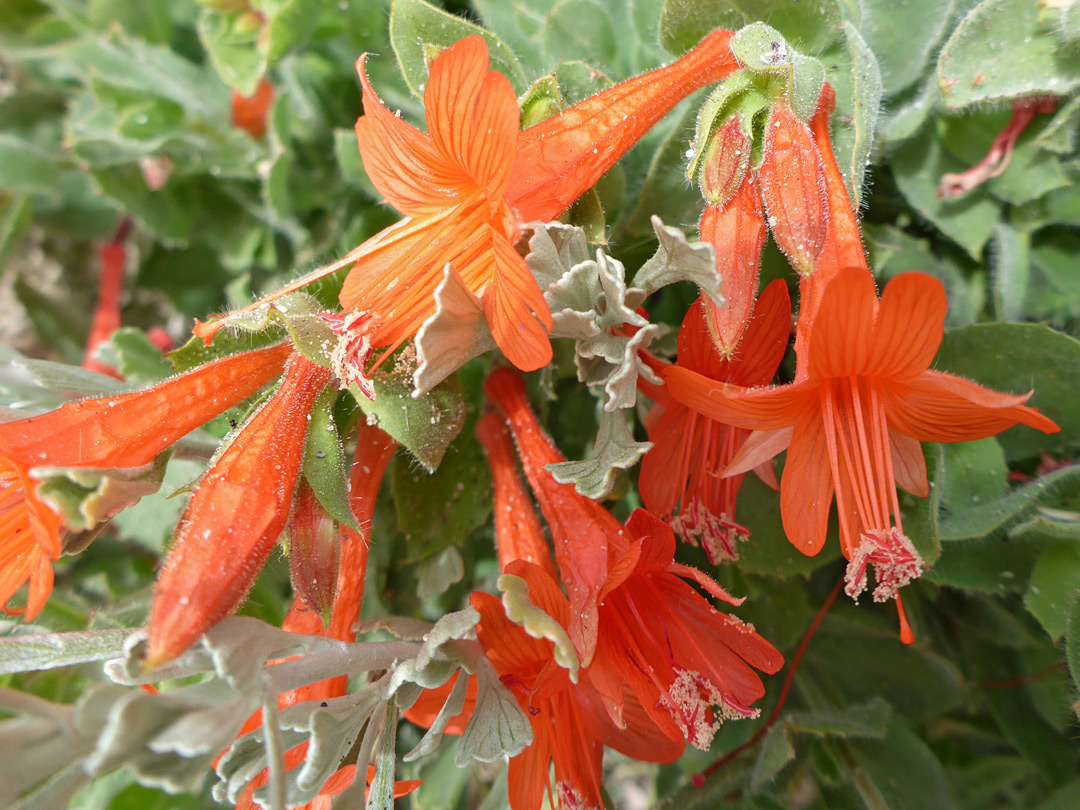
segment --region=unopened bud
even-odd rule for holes
[[[751,144],[737,117],[732,117],[711,136],[703,154],[697,179],[702,195],[711,206],[725,206],[734,197],[746,178],[750,160]]]
[[[795,114],[789,105],[781,103],[774,106],[768,121],[762,162],[758,172],[758,179],[768,218],[769,227],[778,245],[794,268],[803,276],[813,272],[815,263],[825,244],[828,222],[828,204],[822,159],[808,127]]]
[[[294,508],[288,525],[290,573],[293,589],[306,605],[322,616],[325,625],[329,622],[337,583],[340,553],[338,525],[325,511],[308,482],[302,480],[297,493]]]
[[[726,306],[718,307],[707,299],[705,305],[706,323],[712,338],[721,356],[729,357],[733,354],[752,312],[758,286],[761,256],[766,236],[766,231],[759,187],[748,174],[734,197],[723,207],[707,206],[700,222],[700,238],[713,246],[716,257],[716,268],[720,278],[720,293],[726,301]]]

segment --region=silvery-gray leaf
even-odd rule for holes
[[[383,727],[383,733],[376,751],[374,765],[375,770],[367,797],[366,810],[394,810],[394,791],[396,760],[397,707],[391,702],[387,707],[387,711]],[[358,772],[363,769],[357,768]]]
[[[386,689],[386,695],[393,695],[405,683],[414,683],[426,688],[435,688],[442,685],[460,668],[472,671],[472,664],[462,647],[456,641],[475,638],[475,627],[479,621],[479,613],[470,607],[465,610],[443,616],[428,632],[418,653],[414,658],[401,661],[392,669]]]
[[[418,366],[413,375],[413,397],[418,398],[427,393],[468,361],[496,346],[487,323],[482,301],[468,287],[456,269],[448,262],[444,268],[444,276],[435,292],[436,311],[434,315],[423,323],[415,338]]]
[[[430,622],[403,616],[388,616],[375,618],[358,622],[356,626],[358,634],[374,633],[384,629],[398,639],[406,641],[422,641],[434,625]]]
[[[585,314],[592,318],[596,317],[597,298],[601,290],[599,279],[599,268],[594,260],[587,260],[566,269],[562,275],[547,286],[544,292],[545,299],[554,314],[566,311]]]
[[[467,766],[472,759],[482,762],[493,762],[505,755],[512,757],[518,755],[533,742],[533,730],[529,719],[507,687],[500,682],[498,673],[486,657],[480,656],[477,667],[478,689],[475,709],[460,739],[454,762],[459,768]]]
[[[266,689],[265,665],[270,660],[337,647],[339,643],[317,636],[291,633],[253,618],[234,616],[220,622],[208,631],[200,643],[209,652],[217,674],[242,694]]]
[[[589,259],[587,236],[582,228],[554,222],[550,223],[530,223],[533,233],[529,241],[530,254],[525,259],[527,266],[537,280],[541,290],[545,291],[572,267]]]
[[[579,342],[576,347],[575,358],[579,380],[591,386],[603,386],[606,394],[604,410],[608,412],[634,406],[637,396],[636,384],[638,374],[642,374],[651,382],[658,382],[656,375],[639,357],[638,351],[650,347],[651,342],[659,333],[658,325],[648,323],[631,336],[615,335],[609,330],[591,339]]]
[[[617,327],[627,323],[639,327],[645,326],[649,321],[635,311],[637,304],[631,305],[627,300],[627,290],[625,278],[625,266],[621,263],[597,249],[596,262],[602,297],[594,303],[599,315],[598,320],[601,327]]]
[[[715,256],[712,246],[707,243],[688,240],[680,229],[664,225],[660,218],[654,215],[651,221],[659,243],[657,251],[634,275],[634,286],[647,295],[663,287],[679,281],[691,281],[699,287],[720,307],[725,301],[719,293],[720,279],[716,271]]]
[[[381,739],[388,726],[388,717],[396,717],[392,700],[379,706],[368,723],[360,745],[357,757],[357,763],[369,763],[377,745],[381,744]],[[331,805],[332,810],[352,810],[356,808],[368,808],[367,799],[367,768],[357,766],[352,783],[334,798]],[[389,733],[396,734],[396,723]]]
[[[461,581],[464,576],[464,564],[460,554],[454,546],[448,546],[444,550],[420,563],[417,575],[417,597],[422,600],[442,594],[452,585]]]
[[[568,677],[573,684],[578,683],[580,662],[577,652],[563,626],[532,601],[528,584],[524,579],[510,574],[503,574],[498,577],[497,585],[502,594],[502,600],[507,619],[521,626],[530,637],[551,641],[554,646],[551,657],[562,667],[568,670]]]
[[[450,694],[431,724],[428,730],[417,745],[403,756],[403,761],[408,763],[435,751],[441,740],[446,727],[450,720],[462,711],[465,703],[468,682],[468,678],[463,672],[458,678]]]
[[[628,428],[621,412],[610,412],[605,410],[600,413],[600,425],[592,454],[585,461],[572,461],[550,464],[545,467],[559,483],[573,483],[577,492],[589,498],[598,499],[607,495],[613,487],[616,469],[629,469],[653,446],[651,442],[637,442]]]
[[[132,631],[119,629],[24,635],[0,639],[0,675],[18,672],[35,671],[112,658],[120,654],[125,640]]]

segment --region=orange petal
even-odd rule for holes
[[[766,385],[772,381],[787,349],[791,331],[791,302],[786,283],[780,278],[770,283],[758,298],[742,336],[727,366],[727,381],[740,386],[752,387]]]
[[[926,497],[930,494],[925,459],[920,441],[890,429],[889,436],[895,480],[904,490],[918,497]]]
[[[143,390],[114,396],[69,403],[48,413],[0,425],[0,447],[5,454],[27,466],[51,466],[134,467],[149,464],[163,450],[193,430],[250,396],[279,374],[292,351],[291,343],[222,358]]]
[[[1046,433],[1057,433],[1061,427],[1034,409],[1023,405],[1030,397],[1031,392],[1020,396],[996,392],[953,374],[927,370],[910,381],[892,383],[885,387],[885,406],[890,428],[922,441],[952,442],[973,440],[993,436],[1017,424],[1023,424]]]
[[[533,810],[542,807],[545,789],[549,789],[549,775],[551,755],[551,748],[545,733],[541,731],[547,724],[533,722],[534,742],[520,754],[510,760],[508,774],[508,797],[511,810]]]
[[[219,620],[233,611],[246,595],[286,524],[300,466],[310,408],[321,390],[330,382],[330,372],[295,354],[282,387],[246,424],[195,488],[179,526],[176,540],[159,577],[150,616],[147,669],[178,656]]]
[[[729,477],[746,473],[768,463],[778,454],[789,447],[793,433],[792,427],[769,431],[755,431],[750,434],[727,466],[721,472],[722,476]],[[775,480],[775,474],[771,477]]]
[[[825,429],[820,414],[808,414],[796,424],[787,456],[781,482],[781,512],[784,530],[792,544],[807,556],[813,556],[820,552],[826,540],[829,513],[834,493],[834,484],[830,468]]]
[[[402,120],[383,105],[371,85],[363,66],[366,55],[357,60],[357,68],[363,88],[364,115],[359,118],[355,127],[359,149],[366,173],[376,188],[395,209],[410,215],[431,213],[454,204],[455,198],[467,189],[463,188],[467,179],[458,166],[446,159],[435,146],[431,138]]]
[[[639,493],[646,508],[655,514],[664,517],[672,515],[677,507],[686,482],[679,472],[684,468],[685,460],[693,455],[695,436],[692,426],[694,415],[688,408],[680,403],[673,402],[670,406],[655,406],[650,412],[647,427],[653,446],[642,459],[639,478]]]
[[[877,301],[873,278],[868,272],[850,268],[840,273],[829,283],[813,322],[809,348],[809,371],[811,379],[851,376],[865,373],[871,352],[872,342],[875,336],[874,325]]]
[[[699,45],[675,62],[609,88],[520,133],[507,197],[523,221],[552,221],[589,188],[646,132],[681,100],[698,88],[722,78],[741,67],[729,48],[732,32],[716,30],[705,37]]]
[[[506,239],[495,233],[493,242],[496,265],[495,272],[483,296],[484,306],[489,325],[498,347],[512,364],[523,371],[532,371],[546,366],[552,360],[552,351],[548,334],[552,326],[551,312],[535,280],[526,267],[523,260]]]
[[[476,35],[462,40],[442,52],[432,65],[425,90],[425,111],[429,135],[444,161],[458,166],[493,203],[501,203],[509,178],[519,127],[519,112],[513,88],[504,75],[490,70],[487,46],[482,36]]]
[[[791,426],[809,399],[813,399],[815,387],[806,383],[752,389],[716,382],[694,372],[676,365],[665,370],[663,375],[673,397],[694,410],[717,421],[749,430],[776,430]]]
[[[928,369],[941,343],[948,302],[941,282],[925,274],[911,272],[899,275],[887,284],[882,294],[871,340],[871,351],[866,373],[894,377],[913,376]]]

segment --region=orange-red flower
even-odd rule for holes
[[[493,478],[496,546],[501,570],[505,570],[510,563],[520,559],[536,564],[553,578],[557,577],[549,548],[529,495],[518,475],[513,444],[504,418],[492,411],[478,421],[476,433],[487,457]]]
[[[626,695],[620,726],[612,722],[603,708],[603,699],[584,673],[578,685],[571,682],[568,671],[555,662],[553,641],[533,638],[519,625],[510,621],[500,600],[486,593],[474,593],[469,602],[482,616],[476,633],[504,685],[508,686],[530,718],[534,742],[510,762],[508,777],[509,799],[512,810],[532,810],[541,806],[545,789],[552,798],[551,804],[565,810],[602,807],[600,779],[604,744],[643,762],[671,762],[682,754],[685,744],[664,734],[631,693]],[[505,571],[526,581],[531,601],[566,629],[571,608],[555,581],[537,565],[516,560]],[[554,763],[555,791],[551,789],[548,773]]]
[[[5,605],[24,582],[31,582],[25,618],[30,621],[39,613],[51,591],[53,579],[51,563],[61,556],[61,518],[35,495],[37,483],[29,473],[35,467],[131,468],[150,464],[159,453],[191,431],[247,397],[280,373],[291,347],[282,345],[226,357],[142,391],[70,403],[42,415],[0,424],[0,605]]]
[[[273,84],[268,80],[264,78],[260,82],[254,94],[248,98],[233,90],[231,99],[233,126],[246,131],[256,139],[262,139],[265,135],[267,123],[267,117],[274,100],[275,93]]]
[[[241,604],[286,524],[296,486],[311,409],[317,396],[330,381],[331,372],[294,353],[281,387],[248,421],[195,488],[177,530],[176,540],[159,577],[150,617],[147,668],[151,668],[182,653],[210,627]]]
[[[341,543],[339,567],[329,624],[325,626],[319,613],[311,609],[297,595],[283,624],[283,629],[296,633],[325,636],[343,641],[354,641],[363,598],[369,546],[369,531],[378,490],[386,468],[397,446],[396,442],[377,427],[362,421],[356,439],[357,447],[349,477],[349,503],[354,516],[363,533],[359,533],[348,527],[341,527]],[[348,676],[342,675],[303,686],[279,696],[279,709],[306,701],[323,701],[346,695]],[[329,810],[331,798],[352,783],[356,765],[348,765],[338,770],[323,786],[317,798],[296,810]],[[269,770],[264,770],[253,779],[241,794],[237,802],[237,810],[255,810],[254,792],[269,782]],[[285,763],[288,770],[298,767],[307,755],[308,745],[306,741],[285,752]],[[395,782],[395,797],[407,794],[420,785],[420,781]],[[256,712],[247,722],[239,734],[245,734],[261,726],[262,712]],[[368,781],[372,779],[373,769],[369,768]]]
[[[519,112],[509,81],[489,68],[486,45],[478,35],[461,41],[441,53],[432,64],[425,92],[427,134],[409,125],[381,105],[360,65],[366,114],[357,122],[357,135],[365,168],[374,185],[407,219],[381,232],[337,262],[309,274],[242,312],[302,287],[342,267],[354,264],[341,293],[342,306],[369,314],[373,346],[386,348],[378,360],[413,335],[435,311],[434,293],[448,262],[453,264],[470,288],[483,298],[488,322],[498,345],[515,365],[525,370],[541,367],[550,360],[550,310],[512,244],[524,222],[552,220],[591,187],[643,134],[690,92],[739,68],[729,48],[731,32],[715,31],[679,60],[601,92],[528,129],[518,133]],[[196,334],[208,340],[225,323],[221,318],[196,325]]]
[[[30,479],[26,468],[0,453],[0,605],[8,614],[25,612],[26,621],[31,621],[39,614],[52,590],[53,582],[52,562],[59,559],[61,551],[60,518],[33,494],[37,484]],[[7,603],[28,580],[30,584],[26,607],[21,609],[9,609]]]
[[[658,516],[669,520],[675,532],[688,541],[701,543],[713,563],[737,557],[735,542],[748,536],[750,531],[735,522],[735,501],[743,476],[719,477],[749,434],[746,430],[705,417],[673,398],[665,386],[653,385],[639,377],[639,387],[656,403],[647,416],[646,425],[653,447],[643,457],[638,487],[645,507]],[[786,349],[791,327],[790,302],[785,282],[776,279],[763,292],[733,354],[724,359],[715,347],[707,323],[711,301],[701,300],[689,309],[678,334],[678,365],[716,381],[750,388],[770,384]],[[776,486],[770,463],[759,469],[764,481]],[[645,359],[661,374],[668,365],[650,357]]]
[[[291,344],[279,344],[268,348],[235,354],[212,362],[140,391],[69,403],[45,414],[0,424],[0,451],[25,466],[77,466],[107,468],[129,468],[149,464],[163,450],[187,434],[253,394],[280,374],[292,350]]]
[[[622,727],[628,694],[632,696],[666,736],[706,747],[716,726],[725,717],[751,715],[750,705],[765,693],[753,668],[776,672],[784,659],[771,645],[739,620],[718,611],[686,581],[692,581],[714,597],[740,604],[704,573],[673,561],[675,539],[670,527],[643,510],[637,510],[624,527],[598,503],[577,493],[572,485],[557,483],[544,466],[564,459],[541,429],[527,401],[521,376],[504,368],[490,375],[484,391],[507,417],[516,438],[523,466],[551,529],[561,576],[570,597],[568,633],[613,725]]]
[[[895,484],[920,497],[929,494],[921,441],[955,442],[990,437],[1018,423],[1051,433],[1059,429],[1055,423],[1023,403],[1031,396],[997,393],[960,377],[928,369],[942,339],[947,302],[941,283],[921,273],[906,273],[889,282],[879,302],[870,273],[858,268],[840,271],[825,289],[809,336],[806,380],[771,388],[747,389],[711,380],[697,372],[674,365],[662,374],[674,397],[707,416],[754,432],[725,473],[734,475],[756,466],[788,447],[781,489],[781,512],[788,539],[806,555],[818,554],[825,540],[829,510],[835,492],[842,550],[849,564],[847,590],[854,597],[866,587],[866,566],[874,565],[877,581],[875,599],[884,600],[921,572],[921,560],[903,531]]]
[[[128,254],[124,243],[134,224],[130,217],[124,217],[111,240],[98,248],[98,262],[100,270],[98,297],[82,364],[84,368],[118,378],[116,370],[96,360],[93,356],[99,346],[108,341],[111,336],[121,325],[121,297]]]

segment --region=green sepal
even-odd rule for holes
[[[41,482],[36,489],[37,496],[48,504],[62,519],[67,528],[77,531],[89,531],[100,525],[120,511],[160,488],[167,463],[168,453],[163,453],[148,465],[132,468],[120,468],[48,467],[32,468],[31,476]]]
[[[303,456],[303,474],[326,513],[336,521],[358,532],[361,530],[349,505],[348,490],[349,471],[345,453],[334,417],[334,405],[340,393],[329,385],[320,393],[311,411]]]

